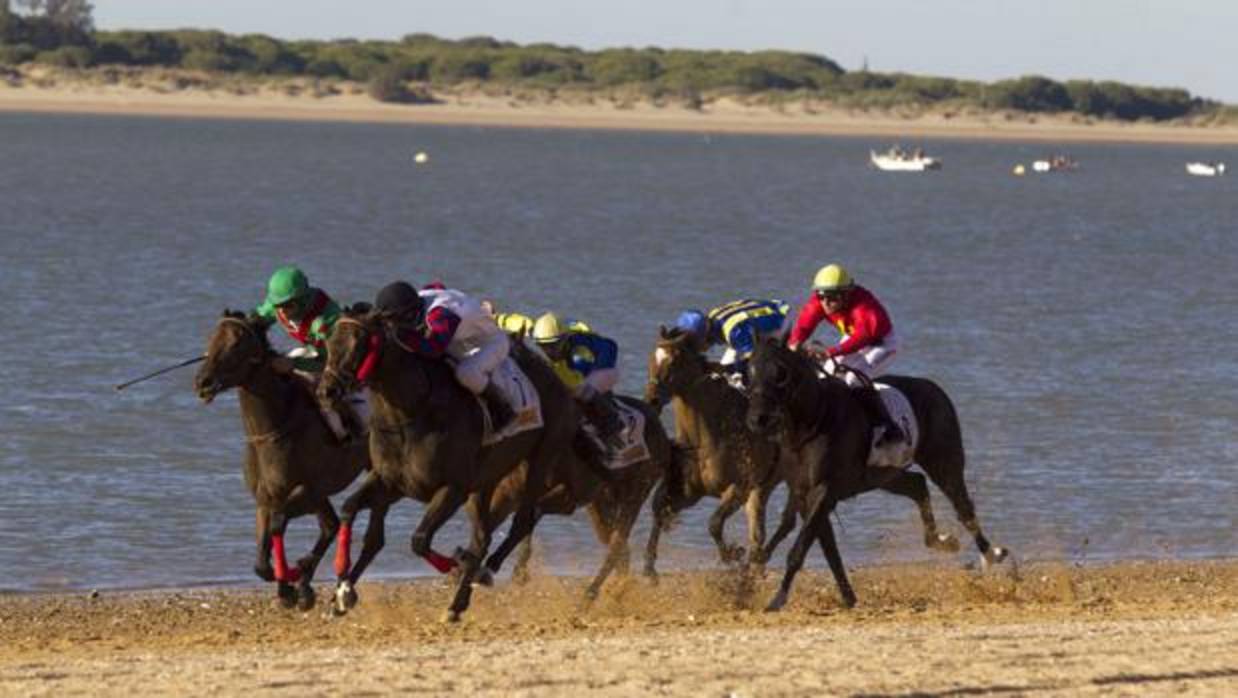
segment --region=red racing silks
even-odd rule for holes
[[[455,568],[458,564],[455,559],[444,556],[432,549],[424,558],[440,573],[446,574]]]
[[[277,309],[276,316],[280,323],[291,337],[302,345],[310,344],[309,334],[312,329],[313,322],[323,311],[329,303],[329,298],[324,292],[318,291],[310,307],[295,327],[282,311]]]
[[[351,565],[350,556],[351,534],[351,523],[342,524],[338,532],[337,541],[337,547],[335,559],[335,569],[337,578],[343,578],[348,572]]]
[[[374,371],[380,358],[382,345],[382,339],[380,334],[375,333],[370,335],[368,342],[367,353],[357,371],[356,378],[358,382],[363,384],[367,382]]]
[[[289,568],[286,560],[283,536],[279,534],[272,535],[272,552],[275,571],[275,577],[278,582],[285,583],[296,583],[300,577],[300,572],[299,568]]]

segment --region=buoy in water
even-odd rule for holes
[[[414,156],[415,163],[420,164],[424,164],[428,162],[429,158],[427,154],[423,151],[418,151]]]
[[[1023,176],[1026,171],[1024,164],[1017,164],[1013,169],[1012,173],[1016,176]]]

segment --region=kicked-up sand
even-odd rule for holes
[[[495,589],[476,589],[473,607],[459,625],[439,622],[451,592],[443,581],[361,584],[361,603],[345,617],[333,617],[325,605],[332,585],[322,582],[320,607],[305,613],[278,607],[272,588],[196,589],[68,595],[8,595],[0,599],[0,695],[525,695],[703,696],[1238,695],[1238,561],[1130,562],[1101,566],[1040,563],[982,573],[945,565],[884,566],[853,571],[859,607],[842,609],[828,573],[801,574],[789,606],[777,615],[760,612],[778,582],[778,570],[753,583],[726,571],[669,574],[656,586],[639,577],[611,581],[598,601],[586,608],[579,599],[586,580],[544,577],[522,587],[503,580]]]

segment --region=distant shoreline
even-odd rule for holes
[[[697,109],[674,103],[655,104],[649,101],[617,103],[581,95],[558,99],[527,95],[489,94],[482,90],[458,89],[437,94],[438,103],[414,105],[381,103],[370,98],[358,83],[335,83],[324,93],[304,79],[270,80],[247,86],[190,83],[165,72],[152,79],[103,82],[35,74],[22,81],[0,81],[0,112],[151,116],[160,117],[352,122],[559,129],[589,129],[708,133],[810,135],[868,137],[886,141],[936,139],[998,140],[1063,143],[1074,142],[1132,142],[1198,145],[1238,145],[1238,127],[1083,120],[1078,117],[1014,114],[1005,112],[956,114],[928,112],[917,114],[892,111],[859,111],[813,104],[751,105],[729,98],[716,99]]]

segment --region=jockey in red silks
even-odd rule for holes
[[[828,372],[835,373],[855,389],[856,396],[885,429],[877,446],[906,439],[904,432],[890,416],[878,392],[854,374],[858,373],[871,380],[884,372],[898,351],[898,343],[890,317],[885,308],[869,290],[856,284],[844,267],[831,263],[819,270],[814,279],[813,294],[802,307],[787,342],[790,348],[803,350],[822,362]],[[812,350],[804,344],[823,320],[828,320],[842,335],[838,343],[822,351]]]

